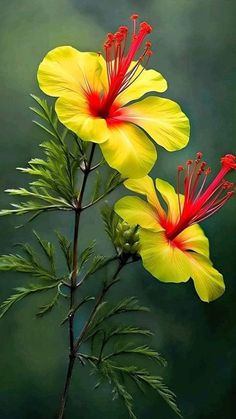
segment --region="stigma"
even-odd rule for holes
[[[167,226],[166,232],[168,239],[172,240],[182,231],[189,226],[204,220],[220,210],[225,204],[235,193],[235,184],[225,179],[225,176],[231,171],[236,169],[236,155],[228,154],[221,158],[221,168],[216,176],[210,182],[209,177],[211,173],[211,169],[204,160],[202,160],[203,155],[200,151],[196,156],[195,160],[187,160],[185,166],[181,165],[178,166],[177,175],[177,189],[179,213],[179,218],[176,224],[174,225]],[[184,199],[181,203],[180,190],[183,185],[183,191]]]

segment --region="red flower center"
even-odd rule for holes
[[[118,95],[126,89],[139,77],[143,70],[141,63],[147,64],[147,62],[152,54],[151,47],[151,42],[147,41],[139,58],[136,57],[138,51],[141,47],[147,35],[151,33],[152,27],[146,22],[141,22],[137,32],[137,23],[138,15],[131,15],[131,19],[133,22],[133,30],[129,40],[129,32],[128,27],[122,25],[116,33],[108,33],[107,38],[104,44],[107,71],[108,85],[108,91],[104,93],[91,92],[91,89],[86,93],[88,100],[90,110],[93,116],[101,117],[109,120],[116,115],[119,105],[114,103]],[[136,60],[135,64],[130,69],[131,63]]]
[[[116,125],[122,123],[122,119],[121,116],[125,114],[125,108],[121,108],[121,107],[117,101],[111,104],[110,108],[106,110],[104,105],[106,101],[106,97],[102,97],[96,92],[92,92],[94,93],[87,94],[89,109],[91,115],[95,117],[98,117],[106,119],[107,124],[111,126],[112,125]]]
[[[236,156],[229,154],[221,158],[221,162],[222,166],[219,172],[208,186],[206,187],[207,180],[211,172],[211,168],[207,166],[206,162],[202,160],[202,153],[198,152],[196,156],[196,160],[187,160],[185,169],[183,166],[178,166],[177,189],[179,208],[179,217],[178,221],[174,226],[169,223],[165,223],[166,233],[168,240],[177,240],[178,234],[190,225],[197,223],[209,217],[219,210],[233,195],[235,186],[235,184],[224,179],[225,175],[232,170],[236,170]],[[180,198],[180,187],[181,173],[184,173],[184,202],[181,209]]]

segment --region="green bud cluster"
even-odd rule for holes
[[[127,223],[124,221],[120,221],[117,225],[115,232],[115,239],[114,243],[115,245],[121,252],[131,254],[137,254],[140,248],[139,235],[138,231],[137,230],[137,226],[131,226]]]

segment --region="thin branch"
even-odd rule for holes
[[[120,260],[117,268],[109,284],[104,284],[104,286],[99,296],[98,297],[91,313],[80,334],[74,347],[75,348],[75,352],[77,352],[80,346],[83,341],[84,336],[85,337],[91,323],[96,312],[97,308],[100,304],[111,287],[118,281],[117,278],[120,272],[125,265],[125,263]]]
[[[86,163],[86,170],[84,171],[84,175],[79,196],[76,202],[75,215],[74,231],[73,248],[73,261],[71,278],[70,291],[70,299],[69,324],[69,332],[70,348],[69,361],[63,394],[61,400],[59,411],[58,419],[63,419],[66,404],[74,365],[76,357],[75,343],[74,334],[74,318],[75,314],[74,307],[75,297],[75,293],[77,286],[78,257],[78,239],[80,219],[83,198],[87,181],[89,175],[93,157],[95,149],[95,144],[92,144],[92,146],[89,159]]]
[[[121,181],[113,187],[98,197],[98,198],[86,205],[81,208],[82,211],[91,207],[100,201],[107,196],[112,192],[119,186],[122,184],[123,184],[123,180]]]

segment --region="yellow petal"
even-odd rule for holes
[[[136,192],[143,195],[146,195],[148,201],[152,206],[156,208],[159,215],[164,217],[165,213],[160,203],[155,190],[154,183],[151,177],[147,175],[145,177],[137,179],[129,179],[124,182],[125,187],[134,192]]]
[[[71,93],[64,97],[60,97],[56,102],[55,109],[59,119],[66,127],[77,134],[82,140],[95,142],[96,143],[100,143],[105,142],[108,138],[110,134],[105,119],[100,118],[91,116],[89,110],[87,102],[84,98],[79,95]]]
[[[118,201],[115,205],[115,210],[118,215],[125,220],[128,224],[133,225],[139,225],[144,228],[149,229],[156,231],[161,231],[163,229],[158,222],[157,214],[153,207],[141,199],[137,197],[131,196],[125,196]]]
[[[161,179],[156,179],[156,187],[158,191],[159,191],[167,205],[168,209],[168,213],[167,220],[174,224],[178,221],[180,212],[179,208],[178,197],[172,185],[171,185],[167,182]],[[180,194],[180,207],[182,207],[184,197]]]
[[[194,282],[195,289],[199,296],[201,300],[205,302],[209,302],[214,300],[218,298],[223,294],[225,290],[225,286],[223,276],[212,266],[211,261],[206,257],[192,252],[188,254],[188,257],[191,262],[191,276]]]
[[[178,104],[170,100],[153,96],[152,97],[148,97],[136,103],[126,106],[126,120],[134,123],[142,128],[160,145],[169,151],[174,151],[183,148],[188,144],[190,129],[189,121],[185,114],[181,110]]]
[[[167,82],[160,73],[152,69],[146,70],[140,65],[136,74],[135,72],[133,79],[133,83],[118,96],[118,100],[122,105],[126,104],[131,101],[136,100],[143,96],[145,94],[149,92],[164,92],[167,88]],[[132,71],[132,68],[135,66],[136,62],[132,62],[131,67],[130,65],[129,71]]]
[[[50,51],[44,58],[39,67],[37,76],[40,88],[48,95],[58,97],[66,95],[71,92],[75,92],[83,95],[83,89],[88,89],[88,85],[93,90],[100,91],[101,87],[101,59],[97,53],[85,52],[81,52],[69,46],[61,46],[63,47],[58,47]]]
[[[157,156],[155,147],[147,137],[144,132],[132,124],[126,123],[121,123],[113,127],[109,127],[110,133],[110,138],[105,143],[101,144],[101,149],[105,159],[111,167],[117,170],[125,177],[129,177],[136,178],[145,176],[152,168],[156,160]]]
[[[176,282],[176,283],[189,281],[188,280],[191,274],[191,268],[187,255],[176,247],[171,245],[167,239],[164,232],[157,233],[143,229],[140,229],[140,243],[141,247],[140,254],[145,268],[155,277],[161,281],[166,282]]]
[[[177,241],[181,242],[181,248],[184,250],[190,250],[200,254],[208,258],[209,256],[209,242],[202,229],[198,224],[195,224],[185,229],[176,237]]]

